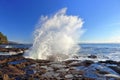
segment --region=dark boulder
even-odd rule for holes
[[[109,68],[110,68],[116,72],[120,74],[120,67],[116,66],[109,66]]]
[[[89,55],[88,58],[93,58],[93,59],[98,57],[95,55]]]
[[[94,62],[90,60],[86,60],[80,63],[82,64],[82,65],[87,67],[94,63]]]

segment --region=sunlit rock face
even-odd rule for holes
[[[0,44],[7,44],[8,42],[7,38],[1,31],[0,33]]]

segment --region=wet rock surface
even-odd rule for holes
[[[120,80],[120,71],[119,62],[109,61],[100,62],[96,62],[89,60],[82,61],[80,60],[68,60],[59,62],[59,61],[40,60],[34,60],[27,58],[25,58],[21,55],[1,55],[0,58],[0,80]]]
[[[0,52],[13,52],[20,53],[24,53],[25,50],[28,50],[28,48],[4,48],[0,47]]]
[[[95,55],[89,55],[88,58],[93,58],[93,59],[98,57]]]

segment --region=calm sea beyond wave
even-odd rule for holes
[[[80,44],[81,49],[79,51],[79,55],[91,55],[89,54],[97,55],[100,60],[104,60],[108,59],[116,61],[120,61],[120,44],[114,43],[116,44],[110,43],[112,44],[109,43],[103,44],[99,43],[101,44]]]
[[[78,55],[82,61],[82,59],[87,59],[87,56],[90,55],[96,55],[98,58],[98,60],[104,60],[108,59],[116,61],[120,61],[120,44],[89,44],[91,43],[87,44],[88,43],[84,44],[79,44],[80,47]],[[0,47],[9,47],[7,46],[14,48],[31,48],[32,46],[32,44],[18,44],[16,45],[0,45]],[[1,52],[2,55],[6,53],[3,53]]]

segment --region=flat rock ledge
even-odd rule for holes
[[[7,53],[11,52],[20,53],[24,53],[26,49],[27,50],[29,49],[27,48],[1,48],[0,46],[0,52],[9,52]]]
[[[81,61],[79,60],[69,60],[58,62],[60,61],[54,62],[56,61],[42,60],[35,60],[27,58],[25,58],[21,55],[1,55],[0,58],[0,80],[120,80],[120,62],[109,61],[99,62],[95,62],[88,60]]]

